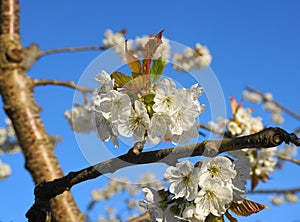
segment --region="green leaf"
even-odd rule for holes
[[[128,84],[129,82],[133,80],[133,78],[132,77],[125,74],[121,72],[114,72],[111,74],[111,78],[114,79],[114,87],[115,87],[119,88],[124,86]]]
[[[156,81],[158,81],[161,77],[162,73],[163,73],[166,62],[161,56],[159,59],[155,60],[154,61],[150,71],[150,82],[153,83]]]

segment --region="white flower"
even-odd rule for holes
[[[112,90],[111,92],[113,96],[111,107],[111,120],[113,125],[118,121],[120,114],[125,112],[129,113],[129,111],[131,107],[131,102],[130,98],[127,94],[118,92],[119,91]],[[118,126],[114,127],[117,128],[117,127]]]
[[[107,197],[104,190],[96,189],[97,190],[93,190],[91,193],[91,197],[93,201],[99,201],[106,200],[107,198]]]
[[[264,95],[264,99],[267,101],[272,101],[273,99],[273,95],[270,93],[265,93]]]
[[[171,142],[174,144],[183,144],[187,143],[193,138],[197,137],[199,134],[198,125],[195,120],[195,122],[194,125],[187,131],[183,131],[181,135],[177,135],[175,134],[171,136]]]
[[[262,118],[260,117],[253,118],[253,116],[250,121],[250,125],[251,131],[256,132],[258,132],[262,130],[263,129]]]
[[[3,146],[7,140],[8,138],[8,133],[6,128],[0,128],[0,146]]]
[[[277,105],[272,101],[268,101],[264,103],[264,109],[271,112],[276,113],[281,111],[280,107]]]
[[[72,128],[75,132],[88,133],[95,130],[95,126],[92,122],[92,111],[88,108],[90,107],[86,105],[80,106],[82,105],[78,105],[76,106],[70,110],[67,110],[64,115],[65,117],[68,121]]]
[[[198,108],[200,107],[195,105],[193,100],[191,94],[189,93],[184,89],[180,89],[175,91],[174,98],[174,103],[173,103],[176,108],[174,113],[171,116],[175,125],[171,130],[173,134],[181,135],[184,131],[189,131],[194,124],[198,115],[202,113],[203,110],[202,110]]]
[[[95,111],[94,113],[94,117],[95,123],[99,138],[103,141],[108,142],[111,138],[115,147],[118,147],[117,135],[113,133],[112,126],[111,122],[107,119],[105,118],[101,112]]]
[[[105,35],[105,39],[103,39],[103,43],[106,48],[109,48],[119,45],[125,41],[123,33],[120,32],[114,33],[111,31],[113,30],[107,29],[104,34]]]
[[[204,222],[206,217],[206,216],[201,215],[197,209],[195,205],[190,205],[188,206],[184,209],[184,210],[182,214],[182,218],[187,221],[192,222]]]
[[[166,134],[169,130],[169,126],[174,124],[169,116],[163,113],[154,113],[154,114],[151,119],[150,124],[148,138],[151,144],[156,144],[160,142],[164,139]]]
[[[273,113],[272,116],[272,121],[277,124],[279,124],[277,125],[283,124],[284,120],[284,118],[280,112],[275,112],[277,113]]]
[[[140,200],[139,205],[144,208],[150,213],[151,221],[162,222],[180,222],[180,219],[176,217],[175,216],[170,210],[170,206],[163,210],[161,207],[161,198],[157,191],[149,187],[146,187],[142,189],[145,194],[146,198],[146,200],[141,201]]]
[[[290,192],[289,192],[285,194],[285,199],[290,203],[297,203],[299,200],[298,196],[297,195],[297,194]]]
[[[252,118],[251,113],[251,109],[247,109],[242,107],[240,107],[235,114],[235,119],[240,123],[247,123]]]
[[[229,122],[227,127],[229,131],[233,136],[238,135],[240,135],[242,132],[242,130],[236,122],[232,121]]]
[[[277,163],[277,159],[275,157],[277,147],[272,147],[274,148],[262,148],[255,158],[253,155],[249,155],[250,161],[249,160],[249,165],[251,168],[255,168],[255,174],[264,176],[269,174],[269,173],[273,172]]]
[[[11,119],[7,118],[6,120],[5,118],[5,122],[7,126],[8,137],[14,137],[16,136],[15,132]]]
[[[8,164],[2,163],[1,159],[0,162],[0,179],[4,179],[8,177],[11,173],[11,168]]]
[[[262,96],[259,94],[255,92],[250,92],[246,90],[243,93],[243,98],[248,100],[251,101],[251,102],[256,104],[261,102],[262,100]]]
[[[152,107],[155,112],[167,113],[165,114],[171,115],[173,114],[176,108],[176,106],[174,103],[175,96],[174,95],[176,89],[176,85],[173,81],[172,79],[168,78],[161,81],[160,80],[159,86],[156,90],[156,94],[154,98],[154,102],[156,103]]]
[[[246,197],[246,182],[248,177],[249,179],[250,172],[250,168],[248,164],[249,160],[249,158],[244,156],[238,159],[233,162],[234,168],[234,169],[237,173],[235,178],[234,178],[232,182],[233,184],[233,201],[239,203],[241,203]]]
[[[207,47],[203,46],[199,43],[197,43],[194,49],[189,48],[185,48],[184,50],[184,54],[175,53],[173,57],[173,68],[178,70],[181,71],[188,71],[192,69],[201,69],[205,68],[210,65],[211,61],[212,61],[212,57]]]
[[[198,167],[194,168],[193,164],[189,161],[184,161],[176,164],[176,167],[172,166],[166,169],[165,173],[164,174],[164,178],[170,185],[169,191],[175,195],[175,198],[184,197],[186,197],[188,201],[190,201],[194,199],[196,195],[198,190],[199,176],[199,169]]]
[[[107,92],[113,89],[114,84],[114,80],[112,80],[110,76],[106,71],[102,70],[101,73],[97,74],[95,78],[95,79],[100,85],[99,92]]]
[[[214,180],[218,181],[222,183],[232,183],[232,179],[236,177],[236,172],[233,168],[233,165],[231,161],[226,157],[224,157],[220,156],[220,157],[211,158],[207,158],[203,161],[200,172],[200,185],[201,187],[203,182],[204,184],[206,180],[210,178]]]
[[[196,203],[196,209],[197,213],[201,215],[206,216],[211,213],[216,216],[220,216],[224,214],[225,213],[227,209],[226,207],[231,203],[233,199],[233,195],[231,187],[227,185],[227,186],[211,178],[207,178],[201,185],[201,189],[197,195],[194,202]]]
[[[145,105],[137,100],[136,99],[134,110],[131,106],[128,112],[121,113],[119,117],[118,128],[119,133],[123,136],[127,136],[127,137],[132,135],[135,137],[136,141],[143,141],[146,133],[149,129],[150,121]]]
[[[270,200],[272,204],[277,205],[282,205],[284,202],[284,198],[281,196],[273,196],[269,198],[271,199]]]
[[[188,90],[188,91],[192,96],[194,100],[196,100],[204,93],[204,89],[202,87],[198,87],[198,83],[197,83],[193,85]]]

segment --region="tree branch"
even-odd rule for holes
[[[76,47],[60,48],[52,49],[41,51],[40,50],[39,57],[41,57],[47,55],[53,54],[56,53],[73,52],[81,51],[98,50],[96,51],[102,50],[106,50],[107,48],[103,46],[83,46],[81,47]]]
[[[140,222],[147,221],[151,221],[151,219],[149,213],[147,213],[149,212],[145,213],[139,216],[129,220],[128,222]]]
[[[279,153],[277,153],[276,156],[280,159],[294,163],[300,165],[300,160],[295,159],[291,157],[286,156]]]
[[[88,98],[87,93],[93,93],[94,91],[93,89],[84,87],[76,84],[72,81],[66,81],[54,80],[44,79],[42,80],[38,79],[34,79],[33,82],[34,86],[41,86],[52,85],[63,86],[79,90],[82,94],[84,98],[85,103],[88,103],[89,99]]]
[[[274,193],[278,194],[293,193],[300,192],[300,187],[296,187],[298,188],[281,189],[273,189],[259,190],[247,191],[247,193],[254,194],[269,194]]]
[[[107,173],[112,173],[122,168],[140,164],[146,164],[158,162],[165,163],[169,165],[174,165],[178,159],[194,156],[214,156],[224,152],[246,148],[268,148],[280,145],[282,143],[293,143],[297,146],[300,146],[300,139],[293,133],[290,134],[280,128],[274,128],[270,127],[259,132],[248,136],[218,140],[206,140],[201,143],[160,150],[145,152],[135,152],[138,143],[125,154],[86,168],[76,172],[71,172],[64,177],[48,182],[43,182],[37,185],[35,189],[35,203],[27,213],[27,218],[35,218],[31,215],[40,214],[46,212],[50,212],[50,209],[47,209],[47,204],[50,199],[68,190],[73,186],[84,181],[96,178]],[[33,222],[34,220],[28,220]]]
[[[298,114],[286,107],[274,100],[271,101],[282,110],[288,114],[289,115],[293,117],[298,120],[300,120],[300,115]],[[260,95],[263,99],[265,98],[264,93],[263,93],[260,91],[255,89],[248,86],[246,86],[246,90],[251,91],[249,92],[254,92]]]
[[[45,79],[41,80],[37,79],[34,79],[33,82],[34,86],[39,86],[52,85],[65,86],[71,88],[76,89],[82,92],[87,93],[93,93],[94,90],[93,89],[84,87],[76,84],[72,81],[67,81],[53,80]]]
[[[52,180],[56,178],[60,178],[64,175],[53,150],[53,144],[45,128],[39,113],[39,107],[37,106],[33,96],[33,85],[32,80],[26,72],[26,66],[29,67],[31,58],[27,61],[27,56],[29,52],[25,52],[21,43],[20,30],[20,5],[19,0],[0,0],[0,65],[1,69],[0,74],[0,92],[3,103],[3,108],[9,118],[10,118],[25,159],[25,167],[28,171],[36,184],[46,180]],[[52,218],[57,222],[62,221],[67,222],[74,221],[74,217],[79,222],[85,221],[85,216],[79,210],[70,192],[66,192],[58,196],[47,202],[53,211]]]

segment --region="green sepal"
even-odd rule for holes
[[[218,217],[213,215],[214,214],[210,214],[206,217],[205,222],[224,222],[224,217],[222,216]]]
[[[155,95],[154,93],[149,93],[151,94],[148,94],[144,96],[139,100],[144,103],[146,107],[147,111],[150,116],[151,118],[155,112],[154,111],[152,107],[154,104],[154,100],[153,102]]]

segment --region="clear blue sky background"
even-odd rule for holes
[[[154,0],[145,2],[136,0],[128,1],[66,1],[47,1],[21,1],[21,25],[22,41],[25,46],[34,42],[38,42],[42,49],[74,46],[95,45],[101,44],[103,33],[108,27],[114,30],[127,29],[129,38],[157,32],[164,28],[166,37],[183,44],[193,46],[196,42],[200,42],[208,46],[213,56],[212,68],[220,81],[226,99],[232,94],[239,98],[245,86],[249,85],[263,91],[272,91],[276,100],[299,112],[299,96],[300,45],[299,41],[300,37],[300,2],[295,0],[236,1],[174,1],[170,2]],[[76,143],[74,135],[63,116],[63,112],[71,107],[74,93],[71,89],[52,87],[39,87],[36,91],[37,103],[43,107],[41,114],[49,133],[62,136],[63,142],[58,145],[56,152],[65,173],[74,170],[78,170],[88,165]],[[7,222],[11,221],[16,222],[25,221],[24,214],[33,202],[33,185],[31,177],[24,168],[24,160],[21,154],[1,156],[2,161],[7,162],[11,165],[13,173],[8,179],[0,182],[0,221]],[[40,59],[30,72],[32,77],[77,81],[86,67],[100,52],[81,52],[79,53],[53,55]],[[270,205],[271,209],[259,214],[240,221],[259,222],[288,221],[293,222],[300,221],[299,205],[285,204],[281,207],[276,207],[269,204],[267,197],[249,195],[249,198]],[[285,171],[273,174],[269,185],[261,185],[260,188],[270,187],[274,188],[299,186],[300,169],[291,164],[287,164]],[[94,188],[102,187],[106,179],[97,179],[77,186],[72,189],[80,207],[84,211],[90,199],[90,191]],[[285,129],[292,130],[299,126],[298,122],[286,116]],[[255,110],[260,113],[260,107],[256,105]],[[1,110],[0,116],[3,120],[5,116]],[[263,123],[271,124],[268,118]],[[99,207],[99,213],[103,211]]]

